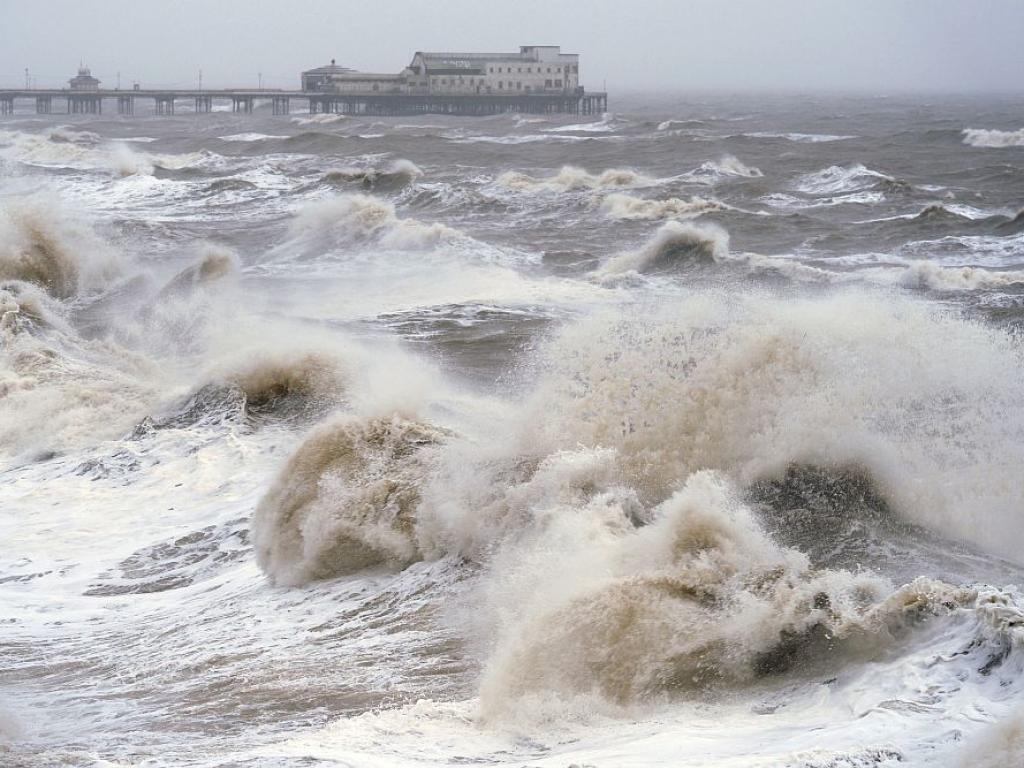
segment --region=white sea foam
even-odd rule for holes
[[[808,194],[821,195],[833,195],[858,191],[872,186],[881,181],[894,181],[893,177],[868,168],[861,164],[856,164],[848,166],[832,166],[803,176],[797,181],[796,188],[800,191]]]
[[[1009,766],[1024,765],[1024,709],[1018,709],[990,726],[965,744],[957,755],[956,768],[1005,768]]]
[[[964,143],[971,146],[982,148],[997,148],[1020,147],[1024,146],[1024,129],[1013,131],[1007,131],[987,129],[978,129],[968,128],[963,131]]]
[[[607,133],[615,131],[621,122],[621,120],[611,113],[605,113],[600,120],[590,122],[560,126],[542,129],[544,132],[573,132],[596,133]]]
[[[810,210],[818,208],[826,208],[844,205],[873,205],[885,201],[885,195],[882,191],[871,190],[837,195],[829,197],[820,197],[804,198],[785,193],[772,193],[761,198],[762,202],[772,207],[790,210]]]
[[[455,143],[514,145],[537,143],[565,143],[591,140],[587,137],[569,135],[547,134],[510,135],[502,136],[479,135],[471,136],[464,136],[460,135],[449,137]]]
[[[792,132],[751,132],[743,135],[753,138],[780,138],[799,143],[824,143],[854,139],[856,136],[847,135],[815,134]]]
[[[232,142],[253,142],[273,140],[286,139],[289,137],[285,135],[271,135],[259,133],[241,133],[218,137],[223,141]]]

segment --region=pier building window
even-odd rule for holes
[[[555,87],[557,88],[561,88],[562,86],[562,80],[556,78],[555,83]]]

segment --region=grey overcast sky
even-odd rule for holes
[[[195,86],[201,68],[205,86],[255,86],[260,72],[267,87],[297,87],[299,71],[336,58],[340,64],[367,71],[399,71],[417,50],[515,50],[521,44],[557,44],[581,57],[581,81],[590,88],[661,89],[936,91],[1024,91],[1024,0],[508,0],[499,3],[476,0],[0,0],[0,85],[24,85],[26,66],[38,87],[62,85],[82,60],[109,86],[139,81],[145,86]]]

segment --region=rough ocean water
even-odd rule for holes
[[[619,96],[606,116],[366,117],[213,113],[127,119],[18,113],[0,125],[0,766],[76,766],[654,766],[839,768],[1024,766],[1024,112],[1013,98]]]

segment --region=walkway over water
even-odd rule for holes
[[[541,114],[552,113],[595,114],[607,111],[607,94],[603,92],[546,93],[449,95],[430,93],[419,94],[366,92],[342,93],[241,89],[219,90],[114,90],[74,91],[66,89],[0,90],[0,115],[13,115],[16,100],[34,100],[36,113],[102,114],[105,101],[115,102],[118,115],[134,115],[138,100],[153,100],[153,114],[172,115],[178,102],[192,100],[197,113],[211,112],[215,101],[230,101],[233,112],[253,113],[256,101],[270,101],[274,115],[290,114],[293,101],[304,101],[310,113],[329,113],[387,115],[423,114],[486,115],[509,112]]]

